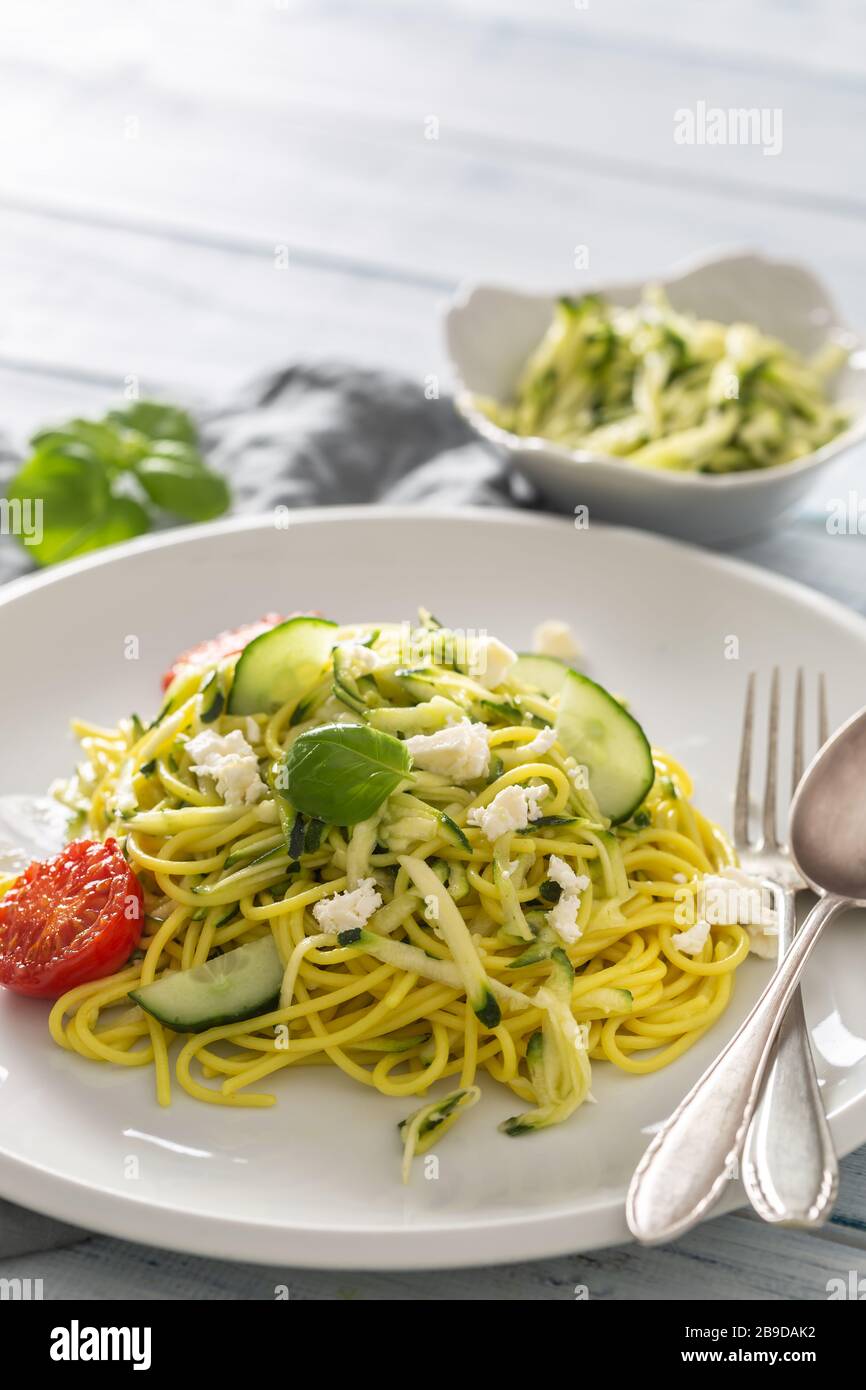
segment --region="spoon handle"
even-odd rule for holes
[[[785,1014],[746,1139],[741,1166],[742,1180],[752,1205],[764,1221],[798,1227],[817,1227],[824,1223],[832,1209],[838,1189],[838,1164],[818,1085],[803,1009],[801,992],[798,985]],[[789,950],[796,932],[795,893],[792,889],[777,888],[780,957]]]
[[[653,1138],[633,1177],[627,1200],[627,1220],[632,1233],[644,1243],[656,1243],[676,1238],[697,1223],[717,1201],[729,1176],[735,1176],[735,1167],[755,1105],[772,1044],[802,970],[824,926],[849,903],[830,894],[817,902],[770,982],[737,1033]]]

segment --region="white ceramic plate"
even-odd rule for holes
[[[706,256],[653,278],[664,287],[675,309],[728,323],[744,319],[808,356],[829,339],[843,342],[852,353],[847,366],[832,383],[833,394],[851,413],[851,426],[812,456],[779,467],[715,476],[638,467],[627,458],[612,458],[563,447],[545,439],[517,436],[496,426],[474,405],[474,394],[508,399],[527,357],[546,331],[554,309],[555,296],[489,285],[463,286],[445,313],[444,327],[447,347],[457,384],[457,406],[470,425],[531,482],[559,510],[573,514],[576,505],[587,505],[595,518],[661,531],[696,542],[715,542],[759,534],[800,505],[828,464],[866,435],[866,351],[861,340],[846,326],[825,286],[806,268],[748,251]],[[568,287],[567,293],[600,292],[613,304],[632,305],[639,301],[645,282]]]
[[[160,673],[176,652],[195,640],[274,608],[316,606],[339,620],[410,619],[420,602],[456,625],[491,630],[521,648],[545,615],[569,619],[584,640],[590,671],[629,697],[652,736],[694,770],[700,805],[727,823],[741,703],[747,669],[779,663],[789,676],[798,663],[828,672],[833,721],[851,714],[864,700],[866,623],[823,599],[774,577],[645,534],[515,514],[472,512],[457,516],[393,510],[337,509],[298,515],[284,532],[262,520],[223,524],[138,542],[0,593],[0,644],[15,678],[3,681],[2,792],[41,792],[75,757],[66,722],[75,711],[109,723],[135,709],[144,715],[158,707]],[[496,1124],[515,1109],[512,1095],[485,1079],[483,1101],[441,1144],[439,1179],[427,1181],[418,1167],[409,1188],[400,1186],[396,1125],[408,1106],[363,1089],[341,1074],[319,1069],[276,1078],[279,1105],[268,1111],[232,1111],[195,1103],[180,1093],[170,1111],[156,1107],[149,1076],[91,1064],[55,1049],[45,1029],[47,1006],[0,992],[0,1194],[12,1200],[115,1235],[203,1254],[289,1265],[376,1268],[449,1266],[545,1256],[624,1240],[624,1191],[652,1127],[667,1115],[732,1031],[765,981],[768,966],[751,960],[739,976],[734,1005],[717,1028],[684,1058],[657,1075],[636,1079],[597,1065],[593,1088],[598,1101],[562,1127],[517,1141],[498,1134]],[[835,1138],[845,1152],[866,1139],[866,938],[850,916],[822,942],[808,971],[805,998]],[[125,641],[139,638],[139,660],[125,660]],[[734,637],[740,660],[726,659]]]

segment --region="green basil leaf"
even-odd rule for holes
[[[221,515],[228,509],[230,498],[227,485],[222,477],[199,465],[193,466],[164,457],[150,455],[135,465],[135,473],[150,500],[163,510],[188,521],[205,521]]]
[[[70,540],[56,557],[54,562],[67,559],[98,549],[132,539],[148,531],[151,526],[151,520],[145,509],[135,499],[120,496],[110,498],[104,513]]]
[[[139,459],[151,451],[152,442],[145,434],[104,421],[93,421],[74,419],[67,424],[40,432],[32,437],[31,443],[36,452],[63,449],[74,449],[80,454],[82,450],[100,462],[111,475],[128,469]]]
[[[305,732],[290,746],[284,761],[284,777],[279,781],[294,808],[329,824],[341,826],[353,825],[369,818],[411,772],[411,758],[404,743],[390,735],[363,725],[332,724]]]
[[[75,540],[103,516],[110,500],[108,477],[102,464],[89,452],[80,446],[69,445],[49,451],[37,451],[22,467],[9,485],[8,498],[11,503],[18,503],[30,526],[30,534],[18,536],[33,560],[40,565],[46,565],[75,552]]]
[[[204,461],[197,447],[186,442],[171,440],[158,440],[151,443],[146,451],[148,456],[160,458],[192,470],[207,470]]]
[[[208,469],[199,451],[196,426],[185,410],[151,401],[140,401],[109,413],[103,420],[76,419],[33,435],[33,452],[9,486],[9,502],[20,504],[19,538],[36,564],[46,565],[141,534],[151,526],[146,501],[186,521],[205,521],[222,514],[229,507],[229,489],[222,478]],[[130,488],[143,490],[141,501],[130,494]]]
[[[109,411],[107,420],[128,429],[137,431],[151,440],[164,439],[178,441],[195,445],[198,437],[196,427],[188,413],[176,407],[153,401],[144,400],[135,402],[123,409]]]

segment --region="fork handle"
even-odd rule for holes
[[[819,1090],[803,1009],[801,990],[796,988],[782,1023],[746,1141],[742,1163],[742,1179],[752,1206],[765,1221],[792,1226],[815,1227],[822,1225],[832,1209],[838,1190],[838,1163]],[[796,933],[795,891],[776,888],[780,960],[788,950]]]
[[[824,926],[850,903],[829,894],[816,904],[754,1008],[732,1039],[653,1138],[637,1169],[628,1193],[626,1212],[630,1230],[642,1242],[655,1243],[676,1238],[701,1220],[718,1200],[740,1153],[775,1035],[796,987],[801,972]]]

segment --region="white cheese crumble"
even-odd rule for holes
[[[487,806],[472,808],[468,813],[467,820],[469,825],[478,825],[491,843],[504,834],[526,829],[529,823],[538,819],[541,815],[540,802],[547,796],[549,788],[545,786],[524,786],[513,784],[502,789]]]
[[[338,893],[313,905],[312,912],[322,931],[336,934],[344,931],[363,927],[371,916],[382,904],[382,899],[373,877],[362,879],[357,888]]]
[[[578,876],[567,862],[559,856],[551,854],[547,867],[547,877],[561,888],[562,892],[566,894],[576,894],[590,885],[587,876]]]
[[[687,881],[687,876],[683,873],[679,872],[672,875],[672,881],[681,884],[685,884]]]
[[[500,685],[511,668],[517,660],[517,653],[497,638],[486,636],[478,643],[472,668],[472,673],[487,688],[492,689]]]
[[[758,928],[751,924],[745,924],[750,938],[750,952],[763,959],[776,960],[778,953],[778,928]]]
[[[529,742],[523,745],[520,750],[523,755],[536,756],[541,756],[547,753],[556,741],[556,730],[552,725],[539,730],[538,734]]]
[[[361,643],[350,641],[346,641],[339,644],[340,650],[346,655],[348,675],[356,679],[368,674],[378,668],[382,663],[380,656],[371,648]]]
[[[192,768],[200,782],[206,777],[213,779],[217,793],[230,806],[256,803],[268,790],[259,775],[258,763],[253,749],[238,729],[222,736],[207,728],[188,741],[186,749],[192,760]]]
[[[741,869],[729,866],[718,874],[705,876],[698,888],[698,909],[700,917],[707,919],[711,925],[741,925],[747,928],[750,938],[750,951],[766,959],[774,958],[777,953],[778,924],[775,910],[771,904],[768,894],[759,881]]]
[[[533,649],[536,653],[568,662],[580,655],[580,648],[569,625],[563,621],[555,619],[547,619],[535,628],[533,636]]]
[[[696,955],[700,953],[709,935],[712,925],[705,919],[700,919],[685,931],[671,935],[672,944],[680,951],[685,954]]]
[[[251,716],[246,716],[246,738],[250,745],[254,746],[261,741],[261,733],[257,721]]]
[[[490,753],[487,728],[483,723],[464,720],[428,735],[418,734],[407,739],[405,745],[417,766],[423,770],[441,774],[458,783],[471,781],[486,776],[489,768]]]
[[[549,924],[565,942],[571,944],[578,940],[581,934],[576,920],[581,904],[580,894],[590,886],[590,879],[585,875],[577,875],[565,860],[555,855],[551,855],[547,868],[547,876],[561,888],[562,894],[558,902],[547,914]]]

